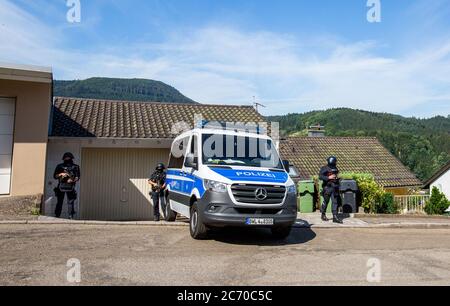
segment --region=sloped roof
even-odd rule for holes
[[[51,136],[56,137],[85,137],[135,139],[173,139],[172,128],[176,123],[185,122],[194,128],[195,115],[201,114],[204,120],[226,122],[257,123],[267,121],[251,106],[214,105],[194,104],[185,104],[150,102],[111,101],[103,100],[55,97],[54,102]]]
[[[374,175],[377,182],[386,187],[417,187],[422,185],[419,179],[393,155],[375,138],[343,137],[291,137],[281,142],[280,152],[283,158],[289,160],[292,164],[296,166],[300,173],[301,179],[311,179],[312,176],[318,175],[320,168],[326,164],[326,159],[330,156],[337,156],[341,172],[347,172],[370,173]]]
[[[448,171],[450,170],[450,160],[449,162],[436,172],[430,179],[425,182],[424,186],[425,188],[429,188],[431,184],[432,184],[443,175]]]

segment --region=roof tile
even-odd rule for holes
[[[280,150],[283,158],[288,160],[298,168],[302,179],[309,179],[318,174],[321,167],[325,164],[328,157],[333,155],[338,158],[340,170],[344,172],[360,172],[373,174],[377,182],[386,187],[416,187],[421,186],[420,180],[393,155],[375,138],[345,137],[325,137],[321,138],[307,137],[290,137],[286,141],[282,141]]]
[[[180,122],[185,122],[194,127],[194,115],[201,115],[205,120],[249,123],[250,122],[263,122],[267,121],[252,106],[212,105],[147,102],[115,101],[72,98],[54,97],[54,113],[51,137],[87,137],[110,138],[154,138],[158,139],[173,138],[172,129],[173,125]]]

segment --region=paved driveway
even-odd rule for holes
[[[209,241],[195,241],[190,238],[187,228],[176,228],[132,226],[53,225],[0,225],[0,285],[67,285],[67,261],[72,258],[79,259],[81,264],[82,285],[277,285],[367,285],[368,263],[375,269],[371,276],[381,276],[381,284],[410,285],[450,285],[450,230],[444,229],[417,230],[405,229],[296,229],[285,243],[274,241],[267,230],[236,230],[218,231]]]

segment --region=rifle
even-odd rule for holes
[[[335,188],[339,188],[340,183],[341,179],[339,176],[339,172],[338,169],[333,169],[328,173],[328,177],[329,176],[335,175],[335,179],[331,180],[328,181],[335,183],[333,184],[335,184]]]
[[[164,190],[166,188],[162,188],[164,187],[160,180],[159,179],[156,183],[156,186],[155,186],[151,189],[155,192],[160,192]]]
[[[76,175],[71,167],[63,167],[63,169],[65,176],[64,176],[60,178],[60,182],[58,187],[61,192],[71,192],[73,191],[75,187],[75,183]]]
[[[160,181],[158,181],[156,188],[155,188],[157,192],[161,192],[162,190],[162,186]]]

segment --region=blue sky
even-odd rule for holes
[[[268,107],[261,111],[266,115],[282,114],[337,107],[348,107],[420,117],[450,114],[450,2],[445,0],[381,0],[381,23],[369,23],[366,17],[367,11],[366,0],[170,0],[81,0],[81,23],[70,24],[66,18],[66,0],[0,0],[0,41],[10,42],[0,45],[0,61],[52,66],[57,79],[81,79],[96,76],[157,79],[174,86],[187,96],[203,103],[251,104],[253,96]]]

